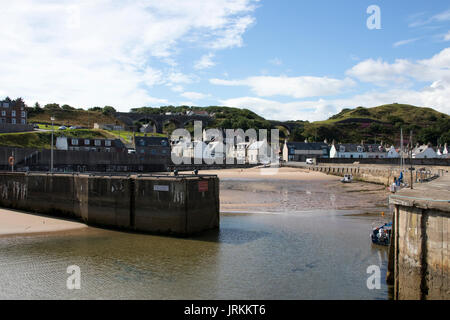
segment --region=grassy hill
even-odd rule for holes
[[[325,139],[329,141],[335,140],[337,142],[359,142],[363,140],[367,143],[381,142],[382,141],[389,144],[398,144],[400,137],[400,129],[403,129],[404,137],[404,141],[408,141],[410,131],[413,131],[413,141],[423,143],[442,144],[450,142],[450,116],[430,108],[425,108],[402,104],[389,104],[371,108],[358,107],[354,109],[344,109],[339,113],[324,121],[319,121],[305,124],[303,128],[295,131],[296,139],[307,138],[311,140],[321,141]]]
[[[88,128],[92,128],[94,123],[115,124],[117,121],[114,116],[110,114],[106,114],[99,110],[91,111],[81,109],[69,108],[64,108],[66,109],[56,107],[52,108],[45,108],[28,108],[28,121],[31,123],[43,123],[50,124],[51,122],[50,118],[53,116],[55,117],[54,123],[58,125],[73,126],[82,126]]]
[[[51,149],[51,131],[33,131],[35,132],[15,133],[6,133],[0,134],[0,146],[5,146],[23,148]],[[88,139],[103,138],[115,138],[115,136],[103,130],[87,130],[80,129],[76,130],[66,130],[62,131],[54,130],[54,137],[65,136],[71,138],[84,138]]]
[[[400,129],[403,129],[405,142],[409,139],[409,132],[412,131],[414,142],[439,144],[450,143],[450,116],[432,109],[403,104],[394,103],[371,108],[359,107],[352,109],[345,109],[326,120],[322,121],[311,122],[298,120],[288,122],[295,127],[290,133],[289,140],[294,141],[302,141],[306,138],[310,141],[324,141],[322,140],[341,142],[359,142],[363,140],[367,143],[384,142],[390,144],[398,144],[400,137]],[[281,122],[270,122],[257,114],[247,109],[234,108],[222,106],[196,107],[187,106],[164,106],[156,108],[148,107],[134,108],[129,111],[134,112],[156,114],[170,112],[174,113],[200,110],[206,111],[213,116],[214,120],[209,127],[218,128],[266,129],[277,128],[281,130],[279,139],[283,140],[289,133],[284,127],[280,126]],[[110,107],[101,108],[97,107],[92,108],[88,111],[81,109],[76,109],[66,105],[49,104],[43,108],[37,107],[29,108],[29,121],[37,123],[49,123],[51,115],[55,116],[57,125],[78,125],[86,127],[92,127],[94,122],[121,124],[114,116],[114,108]],[[121,132],[121,137],[128,141],[132,134],[128,132]],[[108,132],[112,135],[119,136],[118,132]],[[186,129],[193,131],[192,125],[188,125]],[[168,126],[165,131],[170,132],[172,128]]]

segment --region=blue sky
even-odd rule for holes
[[[437,0],[425,1],[304,0],[300,1],[275,0],[169,0],[165,1],[143,0],[114,1],[110,0],[87,1],[23,0],[15,2],[0,0],[0,16],[2,20],[0,60],[0,96],[23,97],[28,104],[56,102],[82,107],[111,105],[122,111],[141,106],[180,105],[225,105],[250,109],[269,119],[322,120],[346,107],[371,106],[395,102],[431,107],[448,114],[450,108],[450,2]],[[378,5],[381,13],[381,29],[369,30],[365,24],[370,15],[366,11],[370,5]]]

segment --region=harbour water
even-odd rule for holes
[[[387,265],[387,248],[372,245],[368,236],[372,225],[382,219],[376,213],[382,210],[383,203],[371,203],[362,207],[361,202],[367,195],[342,189],[335,181],[314,181],[306,184],[302,181],[272,181],[269,189],[266,182],[251,180],[224,179],[221,188],[223,210],[220,229],[189,238],[176,238],[91,228],[62,233],[8,237],[0,238],[0,299],[251,299],[388,299],[388,288],[384,281]],[[68,290],[66,284],[68,277],[67,268],[73,265],[79,266],[81,271],[80,290]],[[367,268],[372,265],[379,266],[381,271],[381,288],[370,290],[367,286]],[[261,199],[271,199],[271,203],[282,203],[283,198],[289,205],[282,206],[265,205]],[[323,203],[324,194],[330,205],[314,206],[314,202]],[[385,194],[373,190],[375,198],[382,199]],[[356,205],[343,206],[352,198]]]

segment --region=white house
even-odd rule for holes
[[[221,141],[214,141],[209,143],[208,143],[204,152],[204,159],[207,159],[211,161],[213,160],[217,163],[223,162],[226,156],[226,149],[224,143]]]
[[[438,147],[436,152],[438,157],[441,158],[447,158],[449,157],[448,148],[447,144],[446,143],[442,149],[442,147]]]
[[[240,143],[239,143],[235,146],[234,155],[233,155],[235,159],[236,159],[238,163],[247,163],[248,159],[248,148],[250,144],[249,142],[242,142]]]
[[[412,152],[412,158],[418,158],[416,159],[423,158],[437,158],[438,156],[437,154],[431,146],[425,145],[421,145],[423,146],[417,146]]]
[[[387,149],[387,158],[399,158],[400,156],[400,155],[396,150],[394,146],[392,145],[389,149],[388,151]]]
[[[336,144],[338,145],[333,144],[330,150],[330,158],[353,158],[357,159],[366,158],[386,158],[387,154],[386,150],[382,145],[372,144]]]
[[[330,153],[330,158],[367,158],[367,154],[364,150],[364,146],[359,144],[334,144],[331,146]]]
[[[194,142],[181,140],[172,145],[171,153],[175,156],[179,158],[188,159],[201,159],[208,158],[209,156],[206,151],[207,151],[207,145],[202,141],[192,141]]]
[[[250,144],[247,149],[247,157],[248,163],[252,164],[263,163],[270,161],[274,157],[272,149],[268,143],[266,139],[262,141],[257,141]]]

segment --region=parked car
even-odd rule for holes
[[[311,165],[313,165],[314,164],[314,160],[311,158],[307,158],[306,160],[306,164]]]
[[[61,126],[57,129],[60,130],[65,130],[68,128],[64,126]]]
[[[33,124],[33,128],[35,129],[39,129],[39,125],[37,124]]]
[[[135,154],[136,152],[136,150],[134,149],[128,149],[128,154]]]
[[[72,129],[81,129],[81,127],[79,126],[72,126],[68,129],[74,130]]]

